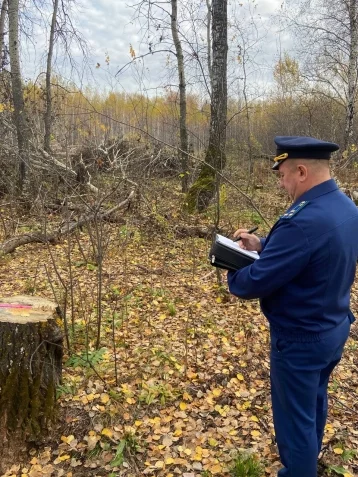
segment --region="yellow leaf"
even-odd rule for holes
[[[110,399],[110,396],[106,393],[102,393],[101,396],[101,402],[104,404],[108,403]]]
[[[344,453],[342,452],[344,452],[342,448],[337,448],[339,447],[333,449],[334,453],[340,455]]]
[[[214,474],[218,474],[222,473],[222,466],[220,464],[216,464],[210,467],[210,469],[211,473]]]
[[[172,457],[168,457],[165,461],[166,466],[167,465],[170,465],[174,463],[174,459]]]
[[[143,421],[137,420],[138,421],[134,421],[136,422],[134,423],[136,427],[138,427],[142,425]]]
[[[195,450],[196,454],[201,455],[203,454],[203,448],[199,446],[196,446]]]
[[[65,454],[65,455],[60,456],[55,459],[54,462],[55,465],[59,463],[67,460],[70,459],[70,455]]]
[[[213,389],[213,394],[215,397],[219,397],[221,394],[221,390],[222,389],[217,388]]]
[[[132,58],[133,60],[136,56],[136,54],[131,44],[130,45],[130,55]]]
[[[62,462],[66,460],[70,459],[70,455],[66,454],[61,456],[60,455],[59,460]]]
[[[217,303],[221,303],[222,302],[222,298],[221,297],[217,297],[216,300]]]
[[[180,405],[179,406],[182,411],[185,411],[187,408],[187,404],[184,402],[180,402]]]
[[[101,433],[101,434],[106,436],[110,438],[112,438],[113,434],[113,433],[110,429],[106,428],[104,428]]]
[[[252,415],[250,418],[250,420],[255,422],[259,422],[259,420],[256,416]]]
[[[164,465],[164,461],[157,461],[155,464],[155,468],[160,469],[162,469],[163,468],[165,464]]]
[[[65,437],[67,436],[61,436],[61,441],[65,442],[65,443],[69,444],[74,440],[74,436],[72,435],[68,435],[70,436]]]
[[[243,375],[239,373],[237,374],[237,378],[239,381],[243,381],[244,379]]]
[[[209,438],[208,441],[209,445],[213,447],[217,446],[218,444],[217,440],[213,438]]]
[[[193,380],[193,379],[197,378],[198,375],[196,375],[198,374],[191,371],[188,371],[187,373],[187,377],[189,380]]]
[[[257,437],[261,435],[260,431],[256,430],[252,430],[254,431],[251,431],[251,434],[253,437]]]

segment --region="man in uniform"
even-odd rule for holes
[[[240,270],[227,273],[230,292],[239,297],[248,299],[259,298],[262,311],[270,323],[271,345],[270,361],[271,391],[274,424],[277,443],[283,468],[278,472],[278,477],[317,477],[317,461],[321,446],[327,415],[327,391],[329,376],[340,359],[354,318],[350,310],[350,291],[354,280],[358,253],[358,210],[354,203],[339,190],[329,171],[330,154],[340,148],[335,144],[308,137],[279,136],[275,138],[277,153],[273,169],[278,171],[280,184],[289,194],[293,203],[275,224],[266,239],[260,239],[243,229],[236,230],[234,236],[241,236],[241,247],[259,252],[261,257],[251,265]]]

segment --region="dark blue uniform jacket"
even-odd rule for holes
[[[355,321],[349,309],[351,287],[355,277],[356,263],[358,259],[358,210],[354,203],[338,189],[335,181],[331,179],[311,189],[302,195],[275,224],[266,239],[262,240],[263,248],[259,259],[249,266],[235,272],[228,272],[228,281],[230,292],[239,297],[248,299],[259,298],[262,310],[269,321],[272,328],[290,333],[319,333],[333,328],[348,316]]]

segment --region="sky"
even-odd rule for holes
[[[163,92],[165,86],[176,83],[175,75],[168,78],[168,65],[167,53],[149,55],[131,67],[125,67],[131,60],[130,45],[138,56],[149,53],[148,38],[144,35],[145,24],[141,26],[135,17],[137,1],[127,0],[76,0],[73,15],[74,23],[88,46],[88,54],[84,62],[82,53],[74,41],[71,45],[71,54],[77,65],[75,74],[63,60],[61,54],[57,55],[55,67],[64,77],[73,78],[77,86],[90,88],[100,91],[144,92],[151,94]],[[277,33],[281,26],[272,20],[272,16],[278,11],[283,0],[257,0],[255,7],[253,2],[248,0],[229,0],[230,9],[229,20],[234,18],[234,10],[242,28],[247,30],[247,36],[251,36],[249,54],[251,59],[250,66],[250,74],[255,81],[270,82],[272,75],[272,68],[279,56],[283,41],[287,40]],[[26,77],[32,78],[44,71],[44,45],[46,34],[41,26],[36,31],[35,45],[29,44],[23,58],[23,69]],[[241,40],[236,35],[237,25],[232,24],[230,43],[230,54],[232,59],[237,56],[236,45]],[[255,20],[255,25],[251,25],[249,11]],[[45,20],[50,18],[50,13],[43,12]],[[192,29],[192,25],[186,24],[185,28]],[[199,35],[206,33],[198,28]],[[169,61],[173,62],[175,57],[170,57]],[[204,9],[206,0],[202,0]],[[232,76],[236,74],[233,67]],[[195,85],[195,78],[191,83]]]

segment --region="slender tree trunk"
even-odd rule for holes
[[[224,169],[226,162],[225,150],[226,140],[227,106],[227,53],[228,49],[227,38],[227,0],[213,0],[212,5],[212,29],[213,45],[212,78],[211,114],[209,136],[209,142],[205,158],[205,163],[201,169],[198,179],[193,185],[190,190],[187,197],[187,206],[189,211],[196,209],[200,212],[206,209],[218,188],[218,179],[216,176],[216,171],[220,172]]]
[[[243,78],[244,76],[243,92],[245,108],[246,123],[247,129],[247,136],[248,154],[249,176],[248,187],[252,178],[253,170],[253,163],[252,142],[251,119],[250,117],[249,104],[247,93],[247,75],[246,70],[245,59],[243,56]]]
[[[211,92],[212,84],[212,57],[211,52],[212,54],[211,35],[211,19],[212,13],[210,0],[206,0],[207,10],[207,41],[208,63],[208,68],[210,84],[210,90]]]
[[[47,58],[46,81],[46,109],[44,119],[45,130],[44,143],[44,150],[49,153],[51,152],[50,142],[51,138],[52,117],[52,100],[51,81],[52,65],[52,61],[54,46],[54,40],[57,17],[58,6],[59,0],[54,0],[51,26],[49,44],[49,48]]]
[[[2,69],[4,64],[5,58],[4,44],[5,42],[5,22],[7,10],[7,0],[3,0],[1,8],[0,19],[0,69]]]
[[[26,176],[26,165],[28,161],[29,144],[28,139],[28,126],[24,103],[22,85],[22,81],[20,69],[19,48],[19,0],[8,0],[9,34],[9,50],[11,71],[12,89],[14,112],[17,134],[19,158],[19,189],[22,193]]]
[[[348,71],[347,100],[345,126],[344,145],[343,151],[347,156],[347,160],[350,160],[351,152],[351,147],[353,140],[353,127],[355,116],[355,104],[357,92],[357,82],[358,78],[357,74],[358,60],[358,33],[357,10],[356,0],[349,0],[347,6],[349,15],[350,29],[350,49]]]
[[[172,13],[171,14],[171,27],[172,35],[176,51],[177,62],[178,66],[179,84],[180,110],[180,115],[179,119],[180,125],[180,152],[181,164],[182,186],[182,192],[187,192],[189,179],[188,171],[189,167],[188,160],[188,135],[186,121],[187,112],[186,111],[187,106],[186,95],[186,83],[184,65],[184,58],[180,39],[179,37],[177,19],[178,12],[177,5],[177,0],[171,0]]]

